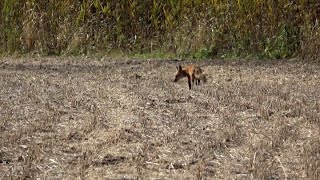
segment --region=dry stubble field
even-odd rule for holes
[[[176,65],[189,63],[187,61],[157,60],[66,58],[17,59],[1,58],[0,64],[0,179],[165,179],[318,179],[320,175],[320,65],[286,61],[282,62],[236,61],[227,61],[217,60],[196,62],[204,69],[208,79],[208,83],[188,91],[186,79],[173,83]]]

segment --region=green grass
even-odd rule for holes
[[[182,57],[173,53],[168,52],[154,51],[155,52],[145,53],[130,53],[129,57],[133,58],[144,59],[171,59],[180,58]]]
[[[216,56],[233,57],[246,57],[250,55],[275,59],[283,59],[292,57],[309,55],[316,58],[319,52],[318,43],[315,39],[320,39],[320,26],[314,14],[317,10],[318,0],[305,1],[299,0],[294,2],[285,0],[273,1],[247,1],[243,0],[226,2],[206,0],[202,1],[184,0],[151,1],[135,0],[117,2],[110,0],[60,1],[52,1],[46,3],[30,0],[20,1],[12,0],[0,1],[0,53],[33,53],[45,56],[66,54],[73,55],[91,54],[103,52],[107,54],[111,51],[123,52],[129,55],[133,54],[137,57],[146,58],[160,58],[183,57],[198,59],[208,59]]]

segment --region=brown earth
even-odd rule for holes
[[[320,179],[320,65],[287,60],[282,62],[270,61],[226,61],[218,60],[193,62],[202,67],[208,78],[208,83],[188,91],[187,79],[173,83],[176,65],[189,63],[169,60],[144,60],[124,59],[120,60],[85,58],[49,58],[19,59],[1,58],[0,66],[0,179],[165,179]]]

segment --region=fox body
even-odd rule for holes
[[[200,81],[206,82],[207,81],[206,76],[202,73],[202,69],[200,67],[193,65],[188,65],[182,68],[180,64],[177,68],[178,71],[175,77],[174,82],[176,82],[185,77],[189,78],[188,79],[188,85],[190,90],[192,88],[192,84],[196,83],[196,85],[200,85]]]

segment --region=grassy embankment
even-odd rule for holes
[[[273,1],[266,1],[258,0],[254,1],[242,0],[235,1],[205,0],[171,0],[159,1],[131,0],[119,2],[109,0],[53,1],[21,0],[5,0],[0,2],[0,54],[20,54],[61,55],[104,54],[123,54],[137,55],[141,57],[179,57],[208,58],[216,56],[221,57],[256,57],[263,58],[316,57],[319,53],[320,26],[319,21],[319,2],[315,0],[308,1],[304,0],[294,1],[285,0]]]

